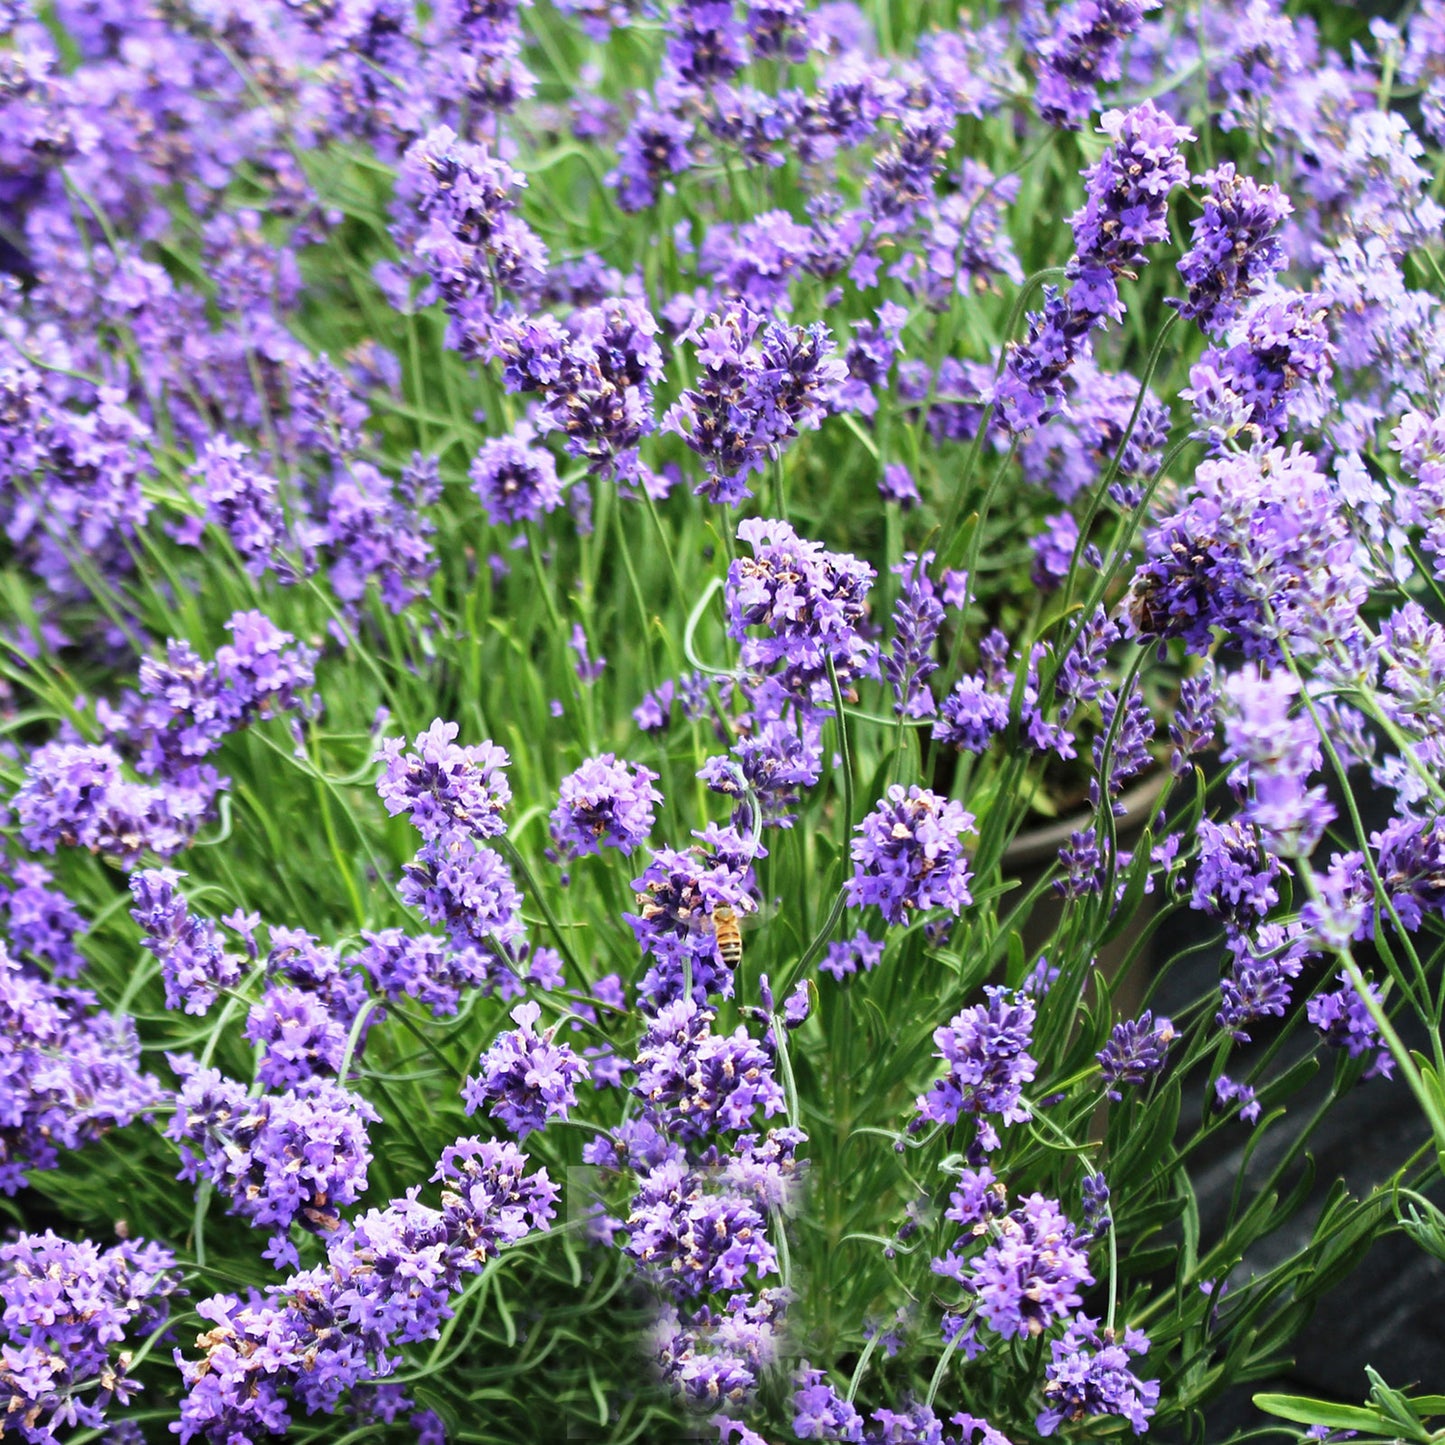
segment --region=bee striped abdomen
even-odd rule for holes
[[[737,914],[732,908],[724,905],[715,909],[710,917],[715,936],[718,955],[730,969],[736,969],[742,960],[743,945]]]

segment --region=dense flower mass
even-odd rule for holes
[[[97,1008],[95,996],[86,990],[59,987],[25,973],[17,962],[0,950],[0,1073],[6,1106],[0,1116],[0,1190],[13,1196],[27,1181],[27,1171],[56,1168],[60,1149],[78,1149],[111,1129],[130,1123],[160,1102],[160,1087],[153,1077],[140,1071],[141,1049],[134,1022]]]
[[[697,325],[698,361],[703,373],[696,388],[685,391],[663,419],[663,429],[676,432],[701,459],[710,479],[699,487],[711,501],[735,505],[751,495],[746,479],[801,431],[816,429],[847,373],[834,348],[828,328],[818,322],[808,327],[762,326],[762,318],[741,305],[721,316],[711,315]]]
[[[644,843],[654,825],[654,806],[662,801],[661,795],[652,785],[659,775],[643,766],[621,762],[610,752],[588,760],[562,780],[558,804],[550,816],[554,839],[563,850],[574,857],[600,852],[603,847],[615,847],[626,857]]]
[[[3,1306],[3,1347],[0,1352],[0,1415],[32,1441],[59,1441],[74,1428],[106,1430],[108,1406],[126,1404],[139,1384],[128,1377],[134,1350],[171,1315],[173,1297],[183,1292],[173,1252],[158,1244],[127,1240],[105,1250],[88,1240],[71,1241],[51,1232],[23,1234],[0,1246],[0,1302]],[[115,1433],[124,1427],[117,1421],[108,1422]]]
[[[1238,314],[1241,304],[1263,289],[1285,265],[1284,249],[1276,233],[1293,208],[1277,185],[1261,185],[1248,176],[1240,176],[1228,161],[1197,179],[1206,189],[1203,214],[1192,223],[1192,244],[1177,267],[1188,288],[1188,297],[1170,304],[1212,336],[1225,332]]]
[[[1287,452],[1277,448],[1208,461],[1198,466],[1189,503],[1146,534],[1147,560],[1135,574],[1125,611],[1135,633],[1142,639],[1180,637],[1191,651],[1205,652],[1217,627],[1250,657],[1273,658],[1283,644],[1308,650],[1353,637],[1366,588],[1352,540],[1332,484],[1312,457],[1297,447]]]
[[[985,1248],[974,1263],[967,1282],[976,1295],[978,1316],[1003,1337],[1038,1335],[1083,1302],[1078,1290],[1093,1283],[1086,1250],[1080,1247],[1073,1225],[1063,1216],[1056,1203],[1035,1192],[998,1223],[998,1237]]]
[[[370,1151],[365,1127],[381,1118],[365,1099],[324,1079],[310,1079],[297,1090],[278,1095],[248,1096],[244,1087],[213,1069],[194,1069],[185,1059],[172,1060],[184,1080],[166,1133],[181,1144],[182,1180],[210,1182],[238,1214],[273,1231],[265,1254],[278,1265],[298,1265],[298,1254],[287,1233],[297,1219],[310,1231],[326,1236],[341,1226],[337,1207],[354,1203],[366,1189]]]
[[[1069,1327],[1062,1339],[1049,1342],[1052,1356],[1043,1390],[1049,1407],[1038,1416],[1037,1427],[1041,1435],[1053,1435],[1062,1424],[1095,1415],[1120,1415],[1128,1421],[1135,1436],[1145,1433],[1159,1397],[1158,1382],[1141,1380],[1133,1373],[1129,1360],[1147,1352],[1150,1342],[1141,1331],[1126,1328],[1121,1340],[1110,1330],[1099,1331],[1098,1322],[1080,1315]]]
[[[453,831],[481,838],[495,836],[505,830],[500,817],[512,797],[504,771],[510,762],[507,752],[488,741],[472,746],[454,744],[460,726],[437,718],[427,731],[418,735],[410,753],[403,738],[384,741],[378,758],[386,765],[377,786],[383,802],[393,816],[405,813],[427,843],[437,843]]]
[[[335,1410],[347,1394],[392,1371],[400,1346],[433,1337],[451,1313],[449,1298],[499,1250],[550,1224],[558,1192],[543,1169],[526,1174],[527,1159],[512,1145],[463,1137],[444,1150],[432,1180],[443,1184],[441,1208],[421,1204],[417,1190],[342,1227],[328,1243],[327,1267],[299,1273],[251,1300],[223,1294],[198,1302],[197,1311],[212,1326],[195,1342],[202,1358],[190,1362],[176,1351],[189,1390],[181,1406],[180,1437],[218,1442],[284,1430],[290,1418],[288,1396],[309,1411]]]
[[[39,1443],[259,1445],[268,1439],[849,1441],[851,1445],[1003,1445],[1024,1439],[1227,1434],[1219,1394],[1318,1349],[1318,1304],[1378,1239],[1441,1254],[1438,1024],[1445,1015],[1445,272],[1445,0],[1362,21],[1329,0],[1024,0],[968,7],[811,0],[0,0],[0,1197],[0,1434]],[[1345,1197],[1286,1229],[1295,1183],[1271,1166],[1366,1136]],[[1382,1370],[1354,1424],[1399,1427],[1431,1404]],[[1260,1395],[1310,1438],[1333,1438],[1341,1405]],[[1369,1112],[1419,1108],[1386,1131]]]
[[[221,991],[235,986],[242,977],[242,959],[225,953],[213,922],[195,917],[175,886],[184,875],[173,869],[150,869],[135,873],[129,882],[135,902],[130,914],[142,929],[143,945],[159,959],[169,1008],[181,1007],[188,1013],[205,1013]]]

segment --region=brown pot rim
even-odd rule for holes
[[[1094,810],[1082,810],[1061,820],[1017,834],[1004,851],[1000,864],[1005,870],[1030,865],[1055,856],[1060,848],[1067,844],[1075,832],[1083,831],[1094,824],[1096,816]],[[1123,805],[1124,812],[1116,816],[1116,839],[1129,833],[1141,831],[1168,778],[1168,770],[1157,764],[1145,777],[1121,795],[1117,802]]]

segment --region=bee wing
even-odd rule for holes
[[[777,915],[779,908],[778,900],[760,902],[756,909],[745,914],[739,913],[739,925],[745,931],[750,932],[764,925]]]

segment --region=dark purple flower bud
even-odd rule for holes
[[[1216,729],[1216,695],[1212,668],[1194,678],[1186,678],[1181,682],[1179,700],[1168,732],[1174,745],[1170,760],[1170,771],[1177,777],[1183,777],[1189,770],[1189,758],[1212,744]]]
[[[1207,188],[1203,215],[1192,223],[1192,244],[1177,266],[1188,288],[1188,299],[1169,301],[1186,319],[1194,319],[1205,332],[1217,336],[1228,330],[1244,302],[1266,288],[1287,261],[1276,231],[1294,209],[1278,185],[1261,185],[1249,177],[1237,175],[1233,164],[1226,162],[1196,179]]]
[[[368,408],[356,398],[345,378],[325,353],[302,360],[294,369],[292,403],[298,445],[303,448],[319,448],[339,462],[352,458],[362,445],[362,428],[368,416]]]
[[[879,492],[885,500],[898,503],[902,510],[909,511],[921,504],[921,499],[916,482],[908,468],[902,464],[892,463],[885,466],[879,485]]]
[[[893,616],[895,635],[893,647],[882,658],[883,672],[895,692],[895,709],[900,715],[916,718],[932,716],[938,709],[925,681],[939,666],[932,649],[945,612],[927,572],[935,554],[926,552],[920,556],[911,553],[894,569],[901,578],[902,588]]]
[[[1141,1087],[1162,1070],[1166,1061],[1168,1048],[1176,1036],[1171,1020],[1162,1017],[1155,1022],[1151,1011],[1145,1011],[1135,1020],[1125,1020],[1114,1026],[1107,1044],[1095,1056],[1100,1065],[1102,1077],[1109,1084],[1108,1097],[1119,1102],[1123,1096],[1117,1085],[1124,1084]]]
[[[1090,1172],[1084,1176],[1081,1186],[1084,1231],[1093,1239],[1102,1238],[1113,1225],[1108,1213],[1110,1191],[1104,1176],[1099,1173]]]

